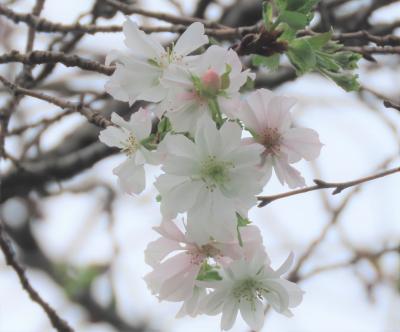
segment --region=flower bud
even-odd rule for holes
[[[217,72],[212,69],[208,69],[204,74],[201,79],[203,86],[205,90],[211,93],[216,93],[220,90],[221,86],[221,80]]]

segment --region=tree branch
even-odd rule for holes
[[[395,173],[400,172],[400,167],[396,167],[373,175],[368,176],[358,179],[346,182],[327,182],[322,180],[316,179],[314,181],[315,185],[275,195],[267,196],[258,196],[259,203],[258,207],[263,207],[268,204],[276,200],[300,194],[312,191],[323,189],[334,189],[331,195],[335,195],[341,193],[345,189],[370,181],[390,175]]]
[[[0,221],[0,246],[4,254],[6,261],[7,265],[13,268],[17,275],[23,288],[28,294],[30,298],[40,306],[42,307],[51,322],[52,326],[56,329],[61,332],[73,332],[73,330],[68,324],[65,320],[58,316],[57,312],[45,301],[42,298],[39,294],[31,285],[25,273],[24,269],[17,261],[9,240],[6,236],[3,224]]]

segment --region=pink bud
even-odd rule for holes
[[[218,92],[221,86],[221,80],[217,72],[212,69],[208,69],[204,74],[201,79],[204,87],[207,90],[214,93]]]

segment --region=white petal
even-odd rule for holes
[[[115,124],[122,128],[126,129],[126,130],[130,131],[129,123],[122,118],[121,116],[114,112],[111,115],[111,121]]]
[[[294,258],[294,253],[292,252],[291,251],[289,255],[287,258],[281,266],[276,271],[276,272],[279,276],[287,272],[293,264]]]
[[[257,299],[253,299],[253,304],[246,300],[242,300],[240,303],[240,312],[243,318],[246,322],[252,329],[252,330],[259,331],[263,327],[264,321],[264,312],[263,305],[261,301]]]
[[[242,128],[235,122],[228,121],[223,124],[219,131],[221,136],[221,141],[222,145],[224,148],[224,152],[228,152],[234,149],[239,147],[241,144]]]
[[[130,128],[133,132],[135,135],[140,141],[146,138],[150,135],[152,127],[152,116],[151,114],[148,110],[141,108],[138,111],[132,114],[129,123]]]
[[[158,59],[165,51],[161,44],[157,41],[151,36],[146,34],[138,28],[137,24],[127,18],[123,25],[123,30],[125,37],[125,42],[126,46],[130,48],[133,54],[138,57],[144,59]]]
[[[235,298],[231,297],[229,297],[226,301],[224,305],[222,310],[221,325],[221,329],[223,330],[227,330],[231,329],[236,319],[238,311],[239,306],[238,302]]]
[[[227,297],[227,292],[223,290],[220,291],[218,290],[209,294],[202,303],[201,307],[201,311],[208,315],[216,315],[222,311],[223,305]]]
[[[128,134],[126,132],[119,128],[112,126],[108,126],[108,127],[101,131],[100,131],[99,135],[99,139],[100,141],[108,146],[113,147],[123,148],[124,147],[124,143],[127,139],[128,138]]]
[[[221,146],[221,138],[214,122],[207,116],[203,116],[199,121],[198,126],[195,137],[195,142],[200,154],[205,157],[212,156],[217,156],[220,154]]]
[[[143,165],[136,165],[133,160],[130,158],[124,162],[113,170],[113,173],[119,177],[119,183],[126,193],[133,194],[138,194],[142,192],[145,188],[145,173]]]
[[[182,157],[187,157],[185,158],[196,160],[194,155],[194,151],[196,147],[194,143],[189,139],[183,135],[177,134],[179,135],[167,135],[164,140],[167,149],[170,154]]]
[[[174,48],[174,51],[176,54],[184,56],[189,54],[205,44],[208,43],[208,37],[204,33],[204,26],[201,22],[192,23],[180,37],[177,42]]]

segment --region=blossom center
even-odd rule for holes
[[[233,290],[232,294],[238,301],[245,300],[250,302],[252,310],[256,311],[255,304],[255,300],[258,298],[262,300],[262,292],[269,292],[263,286],[260,282],[253,279],[245,279],[238,284]]]
[[[132,157],[140,147],[140,143],[136,136],[132,133],[131,132],[125,142],[123,142],[124,147],[123,147],[121,151],[127,155],[128,157]]]
[[[207,184],[207,188],[212,191],[217,186],[221,185],[225,183],[230,180],[229,171],[230,166],[231,168],[231,163],[225,161],[221,161],[217,160],[215,156],[209,156],[208,159],[203,162],[201,168],[200,175],[203,181]]]
[[[268,154],[273,154],[275,155],[279,153],[281,144],[282,142],[282,137],[277,128],[266,128],[261,135],[261,142],[265,148],[265,153]]]

